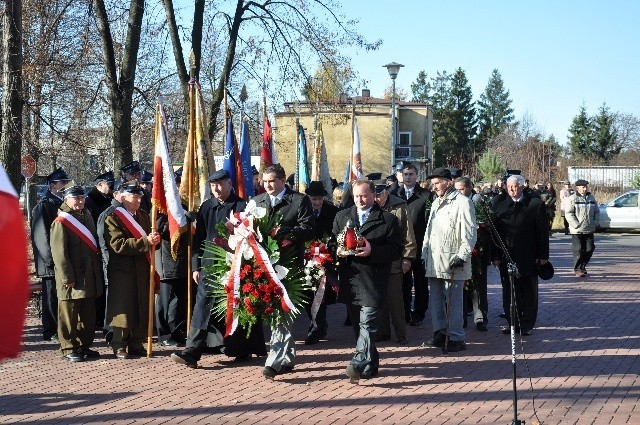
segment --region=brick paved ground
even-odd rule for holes
[[[410,346],[398,347],[391,343],[380,344],[381,370],[378,378],[352,386],[343,373],[355,345],[349,328],[343,327],[344,306],[330,306],[330,341],[309,347],[300,344],[296,371],[270,382],[261,378],[262,359],[238,364],[221,355],[204,356],[197,371],[178,365],[169,359],[170,350],[156,346],[154,359],[114,360],[103,340],[96,342],[103,358],[74,365],[61,360],[55,344],[41,342],[36,318],[30,318],[25,329],[25,348],[21,358],[0,364],[0,423],[276,423],[349,423],[510,424],[513,418],[511,369],[509,337],[499,331],[500,288],[495,270],[490,270],[490,331],[485,333],[468,328],[468,350],[460,355],[444,355],[437,349],[420,349],[419,344],[431,334],[430,322],[409,330]],[[552,239],[552,259],[557,273],[552,281],[541,283],[539,321],[533,335],[518,343],[518,370],[519,418],[532,425],[537,419],[546,424],[640,424],[640,320],[639,235],[597,235],[597,252],[589,269],[589,279],[577,280],[570,269],[570,237],[556,234]],[[299,341],[304,339],[305,320],[298,320],[295,333]]]

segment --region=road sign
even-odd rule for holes
[[[36,161],[29,155],[27,155],[22,158],[21,163],[21,172],[24,177],[28,179],[32,177],[35,173],[36,169]]]

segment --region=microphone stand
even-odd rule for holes
[[[517,400],[518,402],[517,391],[516,344],[515,320],[517,320],[515,283],[515,279],[520,276],[517,266],[510,255],[508,250],[504,242],[500,236],[491,217],[492,212],[483,199],[482,206],[484,207],[487,220],[490,229],[498,244],[502,250],[507,261],[507,273],[509,277],[510,291],[510,327],[511,349],[511,358],[513,375],[512,380],[513,402],[513,410],[514,416],[511,425],[524,425],[525,421],[518,420]]]

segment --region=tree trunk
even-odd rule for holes
[[[12,184],[19,191],[22,180],[21,171],[22,123],[23,100],[22,95],[22,0],[6,0],[2,18],[4,54],[3,61],[3,70],[4,94],[2,102],[2,132],[0,138],[0,162],[5,168]]]

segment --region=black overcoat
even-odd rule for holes
[[[338,296],[338,301],[348,304],[379,308],[383,307],[387,300],[389,278],[393,261],[401,258],[403,247],[403,238],[397,218],[393,214],[381,210],[378,205],[374,203],[367,220],[360,228],[360,233],[371,245],[371,255],[367,257],[359,257],[351,256],[339,259],[339,272],[340,290]],[[332,232],[337,235],[344,229],[349,219],[354,223],[358,224],[357,206],[337,212]]]
[[[431,193],[429,190],[421,188],[417,183],[409,200],[406,196],[404,185],[399,186],[392,194],[398,197],[406,202],[408,207],[413,227],[416,242],[418,249],[421,249],[425,234],[428,217],[427,205],[427,201]]]
[[[36,205],[32,210],[31,223],[31,236],[36,273],[38,277],[54,277],[54,266],[50,243],[50,231],[52,223],[56,219],[58,210],[62,203],[62,199],[54,195],[48,190],[43,198]]]

